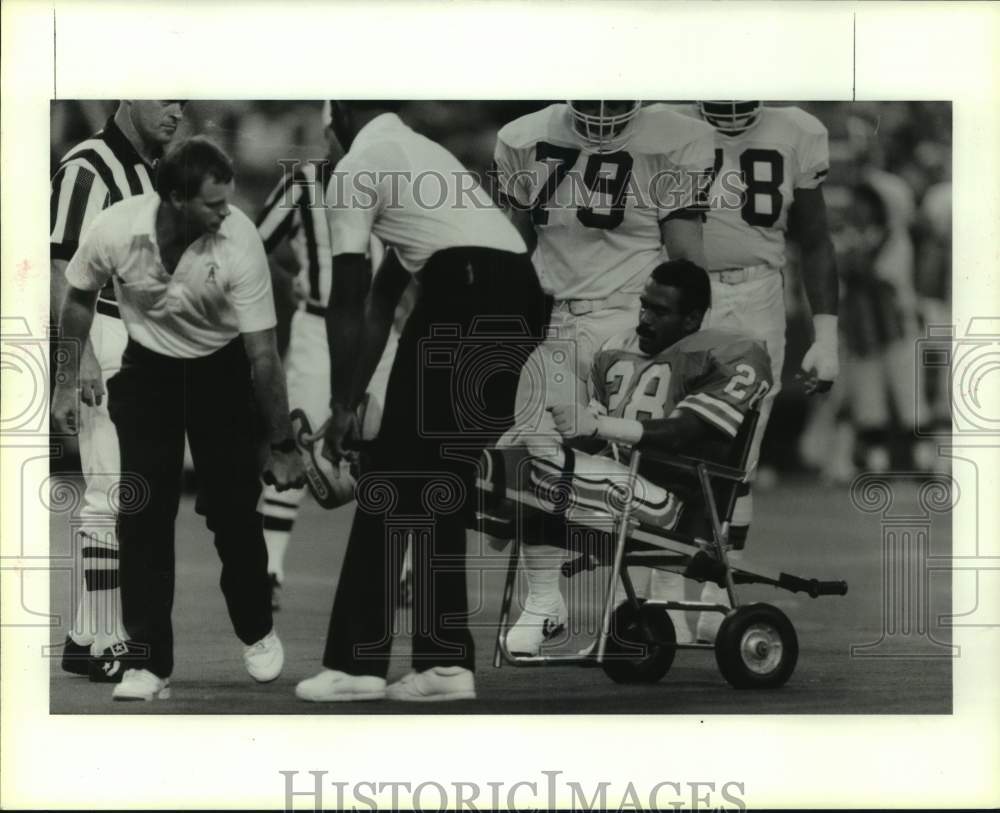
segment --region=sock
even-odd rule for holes
[[[90,644],[92,655],[98,655],[105,649],[115,643],[128,640],[122,619],[118,559],[118,547],[115,531],[109,530],[101,534],[80,533],[84,583],[71,638],[80,645]]]
[[[528,602],[546,605],[558,602],[561,595],[559,590],[560,566],[565,557],[565,551],[561,548],[546,544],[532,544],[521,547],[521,557],[528,586]]]
[[[698,640],[714,642],[719,628],[725,617],[721,612],[703,612],[699,614],[696,630],[696,636]],[[706,582],[702,585],[700,600],[727,606],[731,606],[726,588],[720,586],[713,582]],[[743,550],[732,550],[727,552],[727,558],[731,567],[738,568],[743,559]]]
[[[648,598],[652,600],[667,601],[697,601],[701,585],[697,582],[686,578],[676,572],[653,569],[650,574]],[[691,643],[694,639],[694,630],[698,615],[696,612],[671,609],[667,613],[674,625],[677,643]]]
[[[261,512],[264,538],[268,556],[268,573],[275,575],[279,582],[284,581],[284,559],[298,511],[298,505],[271,494],[270,490],[264,494]]]

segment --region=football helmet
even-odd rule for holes
[[[319,505],[326,509],[332,509],[348,503],[354,499],[358,473],[351,461],[342,458],[336,466],[322,455],[322,439],[312,440],[313,429],[307,416],[301,409],[295,408],[289,413],[295,441],[301,455],[305,470],[308,488]]]
[[[726,135],[739,135],[754,125],[759,117],[762,106],[762,101],[698,101],[698,106],[704,120],[720,132]]]
[[[571,115],[573,128],[586,144],[598,152],[612,152],[621,148],[630,136],[642,106],[642,101],[602,101],[568,101],[568,107]]]

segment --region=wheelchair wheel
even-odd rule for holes
[[[619,683],[656,683],[670,670],[676,651],[676,636],[673,624],[666,611],[659,607],[640,607],[641,617],[629,602],[624,602],[615,609],[611,621],[611,634],[606,642],[605,657],[602,668],[611,679]],[[650,641],[644,632],[642,622],[645,621],[653,637]],[[644,605],[646,599],[640,599],[640,604]]]
[[[769,604],[757,603],[740,607],[730,612],[720,625],[715,644],[715,655],[721,675],[736,689],[779,688],[788,680],[795,668],[798,656],[798,643],[795,631],[790,621],[782,611]]]

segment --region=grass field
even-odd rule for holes
[[[284,604],[275,624],[286,648],[284,675],[268,686],[256,685],[243,670],[240,643],[232,632],[218,585],[219,568],[211,538],[187,497],[183,500],[177,526],[177,591],[174,613],[176,661],[171,700],[152,703],[112,703],[110,687],[61,672],[57,657],[52,660],[50,706],[52,713],[197,714],[436,713],[565,714],[646,713],[666,714],[799,713],[950,713],[952,706],[952,659],[929,639],[948,643],[949,631],[936,625],[937,616],[951,610],[948,575],[929,577],[926,599],[906,605],[903,598],[883,588],[883,525],[879,517],[853,507],[848,489],[823,487],[811,480],[794,479],[756,496],[756,520],[747,559],[805,577],[847,580],[849,595],[815,599],[765,587],[746,587],[741,597],[775,603],[789,615],[798,631],[800,654],[797,670],[785,688],[763,692],[735,691],[722,679],[710,652],[680,651],[669,674],[657,685],[624,686],[613,683],[601,670],[575,667],[493,668],[493,646],[505,557],[470,560],[470,601],[476,612],[474,634],[477,650],[477,700],[447,704],[307,704],[294,698],[294,683],[318,671],[328,619],[353,507],[326,512],[310,502],[305,506],[288,555]],[[942,515],[930,526],[930,553],[945,556],[951,551],[950,515]],[[52,576],[52,611],[70,622],[69,578],[64,574]],[[896,488],[894,513],[918,512],[917,487]],[[52,518],[52,555],[67,552],[70,544],[66,519]],[[408,642],[403,634],[397,640],[390,680],[408,672]],[[883,644],[853,657],[850,649],[883,640]],[[53,630],[52,644],[61,644],[66,629]],[[470,552],[480,553],[479,538],[470,534]],[[911,608],[905,619],[898,610],[904,605]],[[883,636],[895,624],[896,635]],[[909,652],[911,658],[887,657]]]

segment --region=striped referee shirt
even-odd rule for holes
[[[127,198],[154,191],[154,167],[142,157],[117,125],[112,115],[100,132],[69,150],[62,159],[52,180],[50,206],[50,259],[69,261],[78,248],[81,235],[89,226],[95,216],[104,209]],[[98,308],[102,314],[118,316],[113,286],[109,283],[100,292]]]
[[[323,195],[332,171],[330,162],[324,160],[296,165],[292,173],[286,173],[268,198],[257,220],[258,232],[269,255],[286,237],[298,262],[299,276],[307,292],[307,309],[318,314],[326,308],[331,289],[332,255],[330,236]]]

